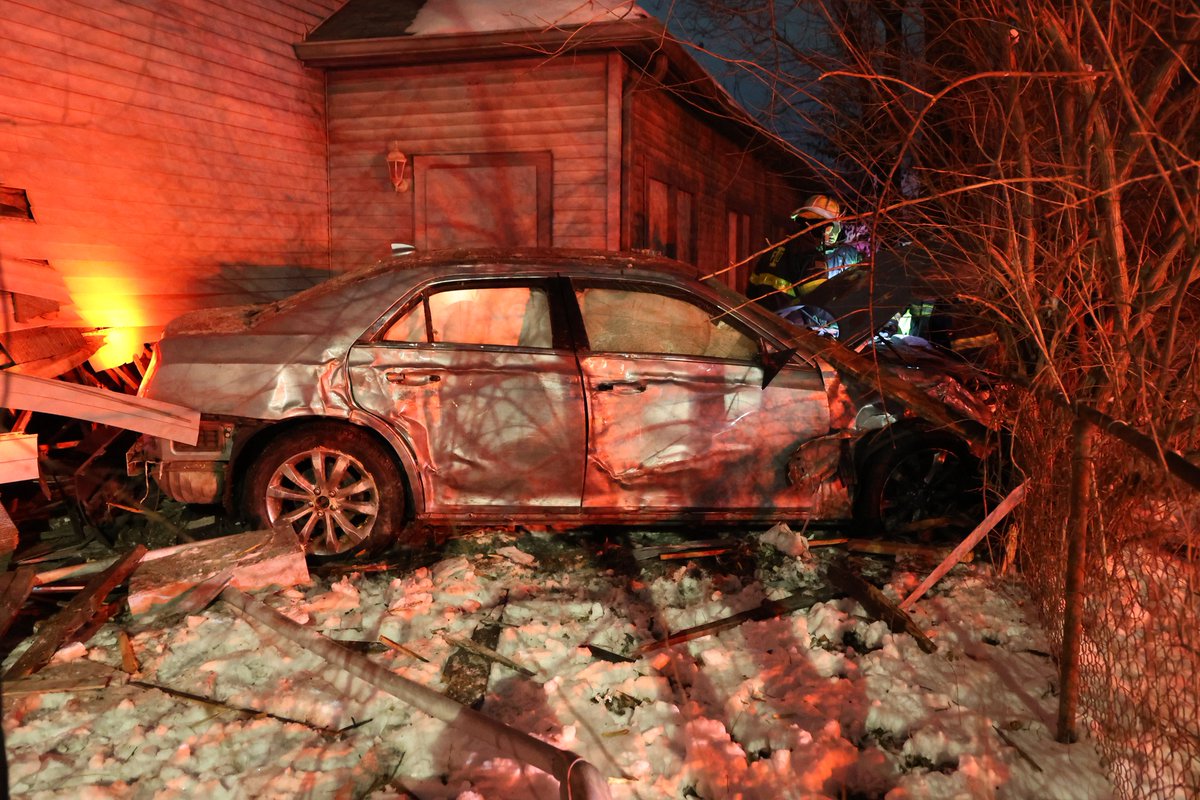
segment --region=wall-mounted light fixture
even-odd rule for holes
[[[409,182],[405,176],[408,158],[401,150],[399,141],[391,141],[387,155],[387,161],[390,179],[396,192],[406,192],[409,187]]]

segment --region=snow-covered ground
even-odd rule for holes
[[[396,571],[315,575],[312,585],[256,595],[289,617],[336,639],[375,642],[383,635],[404,648],[371,648],[369,658],[408,678],[442,691],[455,639],[468,639],[480,624],[500,625],[498,651],[535,674],[531,677],[493,663],[482,712],[586,758],[604,774],[614,798],[805,798],[1072,798],[1104,800],[1113,794],[1091,743],[1055,743],[1056,675],[1047,644],[1018,583],[994,577],[985,565],[960,565],[913,608],[913,617],[938,645],[929,655],[907,634],[894,634],[849,598],[732,628],[625,662],[602,661],[586,645],[625,655],[663,635],[752,608],[764,601],[825,585],[821,565],[837,548],[803,549],[797,542],[755,542],[739,557],[633,561],[629,545],[596,536],[484,530],[455,540],[423,564]],[[124,673],[117,632],[127,619],[108,624],[86,645],[68,647],[32,679],[67,682],[111,678],[108,688],[4,695],[4,726],[11,794],[19,798],[463,798],[557,798],[557,781],[479,745],[470,734],[410,708],[244,618],[221,601],[173,626],[132,635],[139,672]],[[920,582],[932,563],[877,559],[864,562],[870,578],[898,601]]]

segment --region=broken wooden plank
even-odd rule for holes
[[[16,258],[0,254],[0,284],[7,291],[53,300],[63,305],[72,304],[71,295],[61,274],[44,261]]]
[[[12,572],[6,572],[0,576],[0,640],[4,637],[32,590],[35,578],[34,569],[29,566],[23,566]]]
[[[442,634],[442,638],[450,644],[470,651],[486,659],[503,665],[527,677],[534,677],[536,673],[500,653],[494,649],[472,639],[469,640],[451,636],[447,634]],[[499,631],[500,626],[496,625],[495,628]]]
[[[905,555],[913,555],[943,558],[951,551],[948,547],[908,542],[886,541],[866,539],[847,539],[842,543],[847,550],[878,555],[900,556]],[[972,557],[968,554],[964,560],[968,560]]]
[[[84,678],[73,677],[48,679],[26,678],[15,680],[4,679],[0,693],[6,697],[28,696],[33,694],[93,691],[106,689],[117,680],[112,676],[89,676]]]
[[[228,570],[231,574],[230,586],[248,591],[275,585],[285,587],[308,584],[310,580],[303,548],[293,530],[287,526],[272,528],[158,549],[150,552],[131,578],[128,602],[131,614],[142,615]]]
[[[919,647],[928,654],[937,650],[936,645],[912,619],[909,615],[894,604],[876,587],[868,583],[860,576],[839,563],[833,562],[828,565],[827,575],[846,590],[854,599],[858,601],[871,616],[886,622],[892,631],[908,633],[916,639]]]
[[[5,408],[29,410],[84,420],[140,432],[194,445],[198,438],[199,412],[182,406],[58,380],[17,374],[10,370],[0,371],[0,392]]]
[[[922,583],[899,604],[898,609],[906,611],[955,565],[1017,505],[1022,501],[1025,495],[1028,480],[1014,488],[960,544],[956,546]]]
[[[734,627],[751,620],[758,621],[780,616],[810,607],[820,602],[826,602],[840,595],[827,587],[811,592],[797,592],[779,600],[768,600],[756,607],[739,613],[677,632],[664,639],[646,643],[637,648],[636,652],[640,655],[705,636],[718,631]]]
[[[60,645],[87,625],[93,617],[104,605],[107,595],[127,578],[137,566],[147,549],[144,545],[137,545],[118,559],[111,567],[91,579],[82,591],[63,609],[44,623],[34,636],[30,646],[5,674],[6,679],[20,678],[31,674],[46,664]]]
[[[716,539],[711,539],[659,545],[650,545],[633,548],[632,553],[635,560],[641,561],[661,558],[665,555],[696,550],[715,549],[719,548],[727,550],[734,549],[737,545],[726,540]]]
[[[69,578],[80,578],[100,572],[112,565],[118,557],[111,558],[71,565],[37,573],[34,580],[34,586],[45,586]]]
[[[561,796],[579,800],[608,800],[611,796],[603,775],[591,764],[572,752],[563,750],[464,706],[425,686],[405,678],[363,656],[338,645],[327,637],[292,620],[231,586],[220,597],[245,615],[338,667],[411,705],[416,709],[448,724],[504,754],[552,775],[560,782]]]
[[[657,557],[661,560],[672,560],[711,557],[728,553],[736,549],[732,546],[724,546],[720,547],[692,549],[663,553]]]
[[[844,545],[851,541],[849,538],[841,537],[836,538],[814,539],[808,539],[808,544],[809,548],[818,547],[840,545]]]
[[[74,642],[85,644],[94,636],[99,629],[121,610],[122,603],[118,602],[111,602],[100,605],[85,624],[69,637],[65,643]]]

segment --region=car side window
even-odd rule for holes
[[[757,341],[725,320],[714,318],[710,310],[695,303],[675,296],[633,288],[584,287],[575,290],[591,351],[691,356],[748,361],[758,354]]]
[[[432,292],[389,327],[381,337],[386,341],[549,348],[553,345],[548,297],[542,288],[522,286],[455,288]]]

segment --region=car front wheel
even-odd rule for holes
[[[404,526],[405,494],[401,474],[388,452],[366,432],[343,425],[318,424],[287,431],[268,444],[250,466],[246,478],[242,510],[253,523],[264,527],[291,526],[309,555],[332,556],[377,552],[397,537]]]
[[[868,532],[892,538],[925,540],[948,536],[960,536],[969,531],[984,518],[982,467],[965,443],[951,434],[925,431],[907,431],[894,434],[884,431],[866,454],[861,472],[855,507],[855,518]]]

